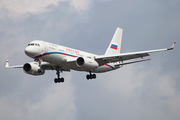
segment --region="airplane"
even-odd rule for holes
[[[25,54],[30,57],[34,59],[34,62],[25,63],[24,65],[13,66],[9,66],[9,61],[7,60],[5,67],[6,68],[23,68],[24,72],[31,75],[43,75],[45,72],[45,70],[56,70],[57,78],[54,79],[54,82],[57,83],[64,82],[64,78],[62,76],[60,79],[60,72],[66,71],[70,71],[72,70],[89,72],[90,73],[86,75],[87,80],[96,78],[96,74],[94,73],[101,73],[110,71],[115,70],[122,67],[124,65],[152,60],[150,59],[143,59],[144,57],[150,56],[149,53],[164,51],[173,50],[176,43],[175,41],[172,46],[172,47],[169,48],[152,50],[136,52],[125,53],[121,53],[120,54],[123,29],[119,28],[117,28],[111,41],[104,55],[98,55],[86,52],[71,48],[51,43],[40,40],[34,40],[28,44],[26,48],[25,49]],[[137,59],[135,58],[143,58],[139,60],[128,62],[123,62],[125,61],[133,59]]]

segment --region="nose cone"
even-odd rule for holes
[[[25,49],[25,54],[29,56],[31,52],[30,51],[27,46]]]
[[[33,58],[38,55],[38,51],[32,47],[29,46],[25,48],[25,54],[28,56]]]

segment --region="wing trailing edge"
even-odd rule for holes
[[[146,60],[141,60],[129,62],[117,64],[118,65],[125,65],[135,63],[147,61],[151,60],[153,59],[144,59]],[[116,65],[115,64],[115,66],[116,66]]]
[[[111,62],[115,62],[128,60],[132,59],[141,58],[148,56],[150,56],[149,53],[159,52],[164,51],[166,51],[174,49],[176,42],[174,42],[172,46],[173,47],[163,49],[159,49],[153,50],[144,51],[136,52],[126,53],[111,55],[103,55],[97,56],[96,55],[95,60],[102,65],[103,64],[109,63]]]

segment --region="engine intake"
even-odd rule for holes
[[[98,67],[100,65],[93,59],[80,57],[78,59],[77,57],[76,64],[77,66],[82,68],[85,69],[93,69]]]
[[[41,69],[37,62],[30,62],[32,63],[28,63],[24,64],[23,69],[25,72],[25,73],[33,75],[42,75],[46,72],[42,69]]]
[[[84,65],[84,59],[81,57],[80,56],[77,60],[77,66],[80,67]]]

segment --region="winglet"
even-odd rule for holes
[[[9,66],[9,60],[7,60],[5,67],[6,68],[10,67]]]
[[[174,48],[174,47],[176,43],[176,42],[175,40],[171,48],[166,49],[169,50],[175,49]]]

